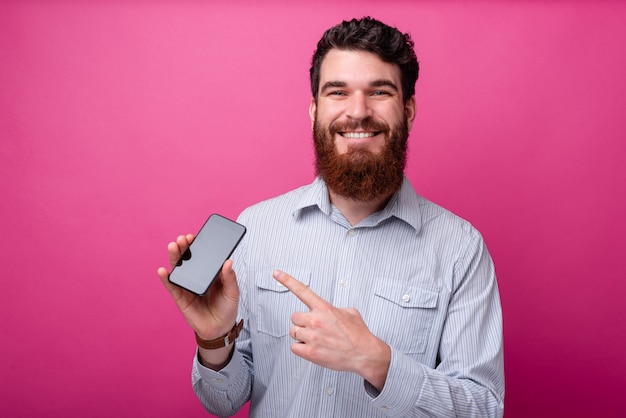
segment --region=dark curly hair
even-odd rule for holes
[[[328,51],[334,48],[342,50],[358,50],[371,52],[379,56],[385,62],[396,64],[400,67],[403,98],[404,104],[415,94],[415,84],[418,78],[419,66],[414,50],[414,43],[409,34],[403,34],[397,29],[369,17],[345,21],[327,30],[318,43],[312,59],[310,70],[310,77],[312,93],[316,103],[317,102],[320,79],[320,68],[323,60]]]

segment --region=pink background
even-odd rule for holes
[[[418,115],[411,137],[407,174],[420,193],[471,221],[482,231],[495,261],[505,315],[506,417],[623,417],[626,381],[625,271],[626,245],[626,52],[626,3],[585,1],[481,2],[335,1],[297,2],[95,1],[1,1],[0,8],[0,185],[2,288],[0,295],[0,415],[14,417],[64,416],[69,417],[206,417],[189,384],[194,338],[155,274],[157,267],[166,263],[165,245],[179,233],[196,231],[212,211],[235,218],[244,207],[310,181],[313,173],[310,133],[308,67],[312,51],[323,30],[345,18],[369,14],[413,34],[422,69],[417,88]]]

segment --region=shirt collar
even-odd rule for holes
[[[383,210],[372,215],[362,222],[371,225],[377,224],[391,217],[397,218],[405,222],[413,228],[416,232],[420,231],[422,225],[420,207],[420,198],[415,192],[409,181],[405,175],[400,189],[391,198],[387,205]],[[330,216],[332,210],[327,187],[323,180],[319,177],[317,177],[307,188],[294,208],[291,216],[298,217],[305,209],[316,206],[326,215]]]
[[[421,197],[415,192],[409,180],[404,176],[401,187],[391,199],[381,213],[381,220],[393,216],[409,224],[416,232],[420,231],[422,224],[420,206]]]
[[[330,203],[328,190],[325,183],[320,177],[316,177],[314,181],[305,189],[305,191],[296,205],[292,214],[297,217],[303,210],[312,206],[317,206],[321,211],[327,215],[329,215],[331,211],[331,203]]]

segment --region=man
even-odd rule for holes
[[[374,19],[347,21],[328,30],[319,42],[311,66],[312,99],[309,111],[314,133],[317,179],[311,184],[246,209],[238,219],[249,231],[232,257],[222,268],[221,276],[204,297],[197,297],[167,283],[168,270],[160,267],[159,275],[197,336],[199,346],[192,370],[193,388],[208,412],[222,416],[235,414],[249,399],[251,417],[337,417],[434,416],[485,417],[502,415],[504,390],[501,310],[492,261],[478,232],[470,224],[417,195],[403,174],[408,138],[416,113],[414,88],[419,72],[411,37]],[[194,238],[186,234],[167,246],[171,263],[175,264]],[[238,324],[241,319],[245,325],[233,344]]]

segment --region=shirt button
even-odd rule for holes
[[[354,236],[356,235],[356,231],[354,229],[350,229],[349,228],[348,233],[350,236]]]
[[[341,279],[340,281],[340,285],[343,287],[347,287],[348,285],[348,281],[345,279]]]
[[[406,303],[408,303],[410,300],[410,295],[406,294],[405,293],[402,297],[402,301]]]
[[[390,409],[386,406],[382,406],[380,409],[384,411],[388,411]]]
[[[325,393],[329,396],[333,394],[334,392],[333,388],[329,387],[327,389],[326,387]]]

